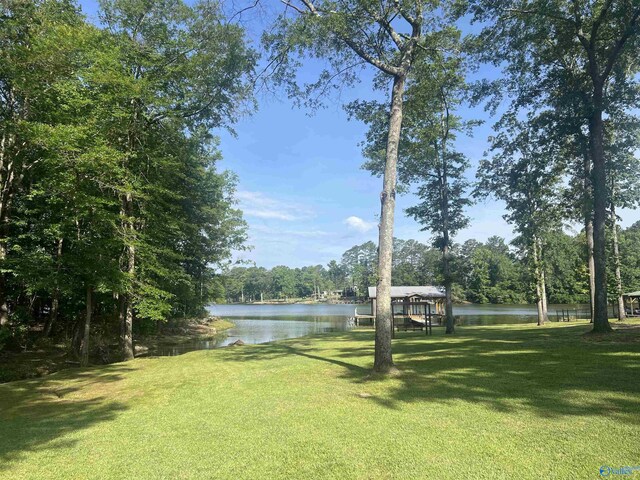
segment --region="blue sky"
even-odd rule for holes
[[[220,166],[235,171],[239,178],[238,193],[239,204],[249,225],[249,243],[254,247],[252,251],[240,254],[238,258],[255,261],[259,266],[324,264],[333,259],[338,259],[345,250],[358,243],[377,240],[377,221],[381,181],[360,168],[364,160],[359,145],[364,137],[365,127],[356,121],[349,121],[340,104],[331,105],[309,117],[306,111],[295,108],[287,101],[263,100],[258,113],[241,121],[237,128],[237,139],[225,133],[221,134],[221,147],[224,159]],[[471,207],[468,214],[473,218],[472,225],[459,234],[458,241],[474,238],[485,241],[491,235],[511,236],[511,229],[502,219],[503,209],[499,203],[492,201]],[[404,215],[403,210],[417,202],[413,194],[397,198],[396,237],[428,241],[429,237],[413,220]],[[486,143],[479,138],[463,139],[459,146],[472,160],[474,166],[482,155]],[[363,95],[371,96],[363,84],[359,89]]]
[[[238,175],[237,199],[249,226],[249,244],[254,248],[247,252],[236,252],[236,260],[247,260],[268,268],[278,265],[294,267],[328,263],[331,259],[339,260],[342,253],[352,246],[370,240],[377,242],[377,219],[381,181],[360,168],[364,160],[358,144],[364,139],[365,127],[356,121],[349,121],[341,103],[332,104],[310,116],[306,110],[296,108],[282,95],[281,99],[270,96],[258,96],[259,109],[254,115],[243,118],[236,126],[237,137],[224,132],[216,132],[221,138],[220,148],[224,158],[219,167],[230,170]],[[483,241],[494,234],[512,239],[512,228],[501,218],[505,212],[502,204],[494,200],[473,205],[467,212],[471,219],[470,227],[460,232],[455,240],[460,242],[472,238]],[[476,167],[486,148],[492,125],[495,121],[480,109],[461,111],[462,116],[484,120],[485,124],[475,130],[473,138],[460,138],[456,147],[470,158],[472,166],[467,176],[473,180]],[[395,236],[404,239],[412,238],[427,243],[430,238],[413,220],[405,216],[403,210],[417,202],[413,195],[400,196],[397,202]],[[344,101],[356,98],[370,98],[375,95],[371,90],[371,82],[363,79],[361,85],[343,92]],[[640,211],[620,211],[624,228],[640,219]],[[95,17],[96,2],[85,0],[80,3],[89,17]],[[319,68],[316,62],[308,61],[302,74]],[[257,28],[251,35],[256,38]]]

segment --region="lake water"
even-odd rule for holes
[[[178,345],[159,346],[153,355],[176,355],[195,350],[221,348],[239,339],[248,344],[268,343],[272,341],[334,331],[345,331],[353,327],[347,321],[354,313],[356,305],[345,304],[296,304],[292,305],[212,305],[207,309],[213,315],[229,319],[235,326],[216,338],[209,340],[199,340]],[[453,305],[457,323],[463,325],[481,325],[527,323],[535,323],[537,319],[536,305]],[[573,315],[576,310],[585,312],[587,305],[549,305],[550,320],[555,320],[555,311],[562,309],[570,309]],[[369,313],[370,309],[368,304],[357,305],[358,312],[362,314]]]
[[[211,305],[208,310],[214,315],[227,318],[234,322],[238,320],[290,320],[314,323],[315,322],[330,321],[335,327],[335,323],[345,323],[347,318],[354,315],[356,307],[359,314],[370,314],[370,304],[353,305],[349,304],[296,304],[292,305]],[[460,304],[453,307],[454,315],[457,320],[457,324],[466,325],[481,325],[537,322],[537,311],[535,305],[492,305]],[[550,317],[555,317],[556,310],[565,309],[570,309],[572,313],[576,310],[585,311],[588,305],[549,305],[549,311]]]

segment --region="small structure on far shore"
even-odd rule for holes
[[[627,316],[640,316],[640,291],[636,291],[634,292],[626,293],[622,295],[625,309]]]
[[[433,322],[441,325],[445,310],[445,295],[442,288],[434,286],[391,286],[391,293],[393,324],[393,329],[408,329],[425,328],[429,334]],[[371,308],[369,314],[360,314],[356,306],[354,319],[356,325],[369,324],[374,325],[377,309],[377,287],[368,287],[368,294]]]

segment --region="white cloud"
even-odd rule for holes
[[[245,216],[249,216],[266,219],[272,219],[288,221],[293,221],[313,217],[313,212],[305,206],[291,202],[286,202],[269,197],[260,192],[238,191],[235,196],[240,201],[240,207]]]
[[[279,238],[284,237],[301,237],[305,238],[324,237],[333,235],[332,233],[325,231],[316,229],[304,230],[290,230],[274,228],[263,225],[252,225],[250,230],[264,234],[274,236]]]
[[[343,221],[344,225],[345,223],[349,229],[362,233],[365,233],[371,230],[378,225],[374,222],[368,222],[359,217],[355,216],[350,216]]]
[[[261,209],[243,208],[242,210],[245,215],[250,216],[267,219],[275,219],[288,221],[292,221],[298,219],[294,215],[280,211],[274,210],[265,209]]]
[[[295,231],[285,231],[284,234],[289,235],[306,238],[309,237],[313,238],[314,237],[323,237],[330,236],[333,234],[325,231],[317,230],[297,230]]]

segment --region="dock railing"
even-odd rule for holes
[[[589,320],[591,316],[590,310],[572,309],[566,309],[556,309],[556,322],[567,322],[581,320]]]

